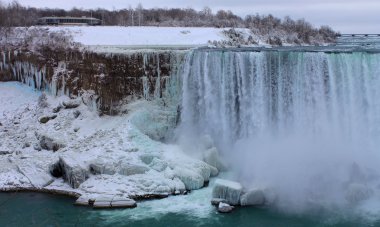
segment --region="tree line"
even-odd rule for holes
[[[220,10],[215,13],[208,7],[198,11],[191,8],[177,8],[165,9],[161,8],[145,9],[140,3],[136,8],[130,7],[123,9],[108,10],[99,8],[98,9],[88,10],[74,8],[70,10],[26,7],[15,1],[5,4],[0,1],[0,27],[12,27],[31,26],[36,24],[38,17],[57,16],[62,17],[66,16],[79,17],[85,16],[90,17],[94,17],[102,20],[102,24],[108,26],[158,26],[181,27],[206,27],[229,28],[247,28],[251,29],[252,33],[258,35],[265,35],[275,43],[279,39],[291,43],[312,43],[315,39],[331,42],[335,40],[337,33],[327,26],[316,28],[303,19],[294,20],[289,17],[282,19],[277,18],[271,15],[248,15],[244,19],[227,10]],[[283,40],[283,35],[285,35],[288,40]]]

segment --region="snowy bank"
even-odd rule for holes
[[[152,104],[157,108],[165,108],[155,101],[139,101],[139,105],[126,105],[129,115],[100,117],[83,103],[68,107],[70,99],[65,96],[55,97],[45,96],[29,87],[16,82],[0,83],[0,141],[0,190],[4,191],[17,190],[47,191],[78,196],[83,196],[90,201],[129,201],[133,199],[161,198],[171,195],[184,193],[188,190],[199,189],[209,180],[212,167],[205,162],[189,157],[177,145],[168,145],[153,140],[141,132],[143,125],[138,128],[133,124],[135,118]],[[49,150],[42,145],[46,143],[56,143],[63,144],[55,150]],[[44,116],[51,116],[54,111],[55,117],[43,123],[39,119]]]
[[[66,31],[73,35],[75,42],[90,46],[128,46],[132,47],[135,46],[139,47],[156,46],[179,47],[184,46],[195,47],[208,45],[208,41],[220,41],[228,39],[222,32],[229,29],[223,28],[195,27],[131,27],[109,26],[98,26],[90,27],[78,26],[76,27],[47,27],[51,31],[57,32],[58,31]],[[240,30],[249,33],[249,29],[238,29]]]

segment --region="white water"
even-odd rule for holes
[[[360,53],[339,53],[333,54],[311,52],[270,51],[264,52],[203,50],[198,50],[189,55],[185,64],[183,84],[181,135],[180,141],[195,145],[199,135],[209,134],[214,139],[239,180],[247,187],[269,187],[276,191],[278,196],[277,205],[292,211],[306,211],[311,205],[333,209],[359,207],[363,210],[363,204],[372,203],[370,211],[374,211],[374,201],[380,208],[380,164],[379,142],[380,130],[380,54]]]

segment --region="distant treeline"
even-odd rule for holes
[[[252,30],[253,34],[260,36],[264,35],[275,42],[280,40],[290,43],[312,43],[316,40],[323,42],[334,42],[337,33],[327,26],[323,26],[319,28],[315,28],[303,19],[298,20],[294,20],[289,17],[282,19],[277,18],[271,15],[248,15],[244,19],[236,15],[230,11],[220,10],[215,13],[208,7],[198,11],[190,8],[182,9],[178,8],[168,9],[158,8],[150,9],[146,9],[140,4],[135,8],[130,7],[125,9],[113,10],[100,9],[86,10],[75,8],[69,10],[27,7],[23,6],[16,1],[8,4],[0,3],[0,27],[14,27],[35,25],[38,18],[48,16],[67,16],[80,17],[85,16],[98,18],[102,20],[103,25],[112,26],[116,25],[121,26],[159,26],[182,27],[215,27],[248,28]],[[285,34],[286,40],[283,39]]]

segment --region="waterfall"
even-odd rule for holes
[[[293,133],[313,136],[317,135],[340,136],[351,139],[370,137],[378,139],[380,134],[380,96],[379,92],[380,82],[380,54],[358,53],[343,53],[329,54],[321,52],[283,52],[272,51],[262,52],[199,50],[189,55],[186,61],[183,83],[182,120],[182,126],[193,133],[210,134],[221,146],[231,144],[241,139],[268,134],[275,136],[287,135]]]
[[[380,89],[380,54],[362,52],[342,53],[309,52],[291,51],[267,51],[257,52],[245,50],[216,50],[205,49],[194,51],[187,56],[184,67],[183,74],[181,122],[179,128],[179,140],[186,149],[198,150],[199,139],[204,135],[210,135],[238,181],[248,188],[269,188],[275,191],[278,197],[278,204],[286,210],[303,211],[313,205],[326,208],[326,203],[333,210],[336,205],[349,208],[362,203],[376,201],[376,206],[380,207],[380,199],[371,200],[368,198],[380,198],[378,187],[380,183]],[[375,212],[372,205],[368,205],[370,211]]]

